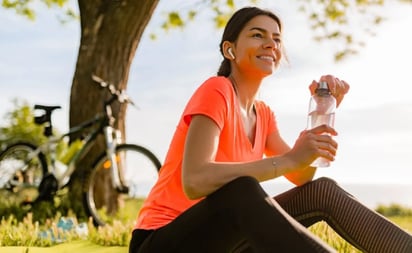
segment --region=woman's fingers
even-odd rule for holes
[[[323,157],[331,161],[335,161],[336,151],[337,153],[338,143],[329,135],[316,135],[318,136],[314,137],[316,140],[315,147],[316,145],[316,154],[321,157]]]
[[[337,142],[333,140],[330,136],[321,136],[326,138],[323,139],[325,140],[318,141],[316,145],[317,145],[318,152],[319,151],[325,151],[332,155],[334,157],[336,154],[338,146]],[[330,138],[327,138],[328,137]]]
[[[336,99],[337,103],[337,105],[339,105],[343,99],[346,93],[348,93],[349,89],[350,89],[350,85],[345,81],[335,77],[332,75],[322,75],[318,82],[323,81],[327,82],[329,88],[332,94]],[[314,94],[317,87],[318,83],[317,81],[313,80],[311,84],[309,85],[309,89],[311,94]]]
[[[331,134],[329,135],[336,136],[338,134],[334,128],[328,125],[324,124],[313,128],[309,130],[306,130],[309,132],[317,135],[326,134]]]
[[[327,76],[322,76],[320,79],[320,81],[326,81],[330,90],[332,95],[336,98],[337,104],[338,105],[340,104],[343,99],[345,95],[349,90],[350,89],[350,85],[345,81],[335,77],[331,75],[325,75]]]
[[[291,154],[294,158],[296,162],[302,166],[307,166],[312,163],[315,159],[319,157],[323,157],[329,160],[333,161],[337,151],[338,143],[331,137],[338,134],[336,132],[331,126],[323,125],[309,130],[302,131],[294,146],[291,151]]]

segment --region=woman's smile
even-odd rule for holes
[[[276,60],[274,56],[268,55],[260,55],[262,56],[257,56],[257,58],[271,64],[273,64],[275,61]]]

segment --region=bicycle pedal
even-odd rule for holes
[[[53,199],[54,194],[55,194],[58,189],[58,184],[57,180],[53,174],[49,173],[43,177],[43,178],[38,188],[39,192],[38,200],[48,200]]]

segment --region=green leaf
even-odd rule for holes
[[[197,12],[193,10],[191,11],[189,11],[188,15],[188,19],[191,21],[193,21],[195,17],[197,14]]]
[[[229,8],[234,9],[235,8],[235,4],[233,0],[227,0],[226,3]]]
[[[184,25],[184,23],[180,16],[180,14],[176,12],[170,12],[168,16],[168,24],[172,27],[183,27]]]

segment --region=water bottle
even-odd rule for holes
[[[79,150],[83,147],[84,143],[84,141],[80,139],[76,139],[76,140],[72,142],[68,148],[65,153],[62,154],[59,158],[60,161],[64,164],[68,165]]]
[[[58,160],[55,160],[54,165],[54,174],[57,179],[59,179],[63,176],[66,171],[68,167],[67,165]]]
[[[319,82],[314,94],[311,98],[309,104],[309,109],[308,116],[307,129],[311,129],[324,124],[334,127],[335,112],[336,106],[336,98],[332,95],[327,83],[328,82],[323,81]],[[330,166],[330,161],[322,157],[318,157],[310,166],[319,167],[326,167]]]
[[[66,175],[66,170],[67,172],[70,163],[74,158],[77,154],[79,150],[83,147],[84,143],[84,141],[80,139],[76,139],[78,140],[73,141],[64,153],[62,153],[54,163],[55,171],[54,169],[54,174],[56,178],[60,181],[61,179],[62,184],[65,185],[70,179],[69,175]]]

